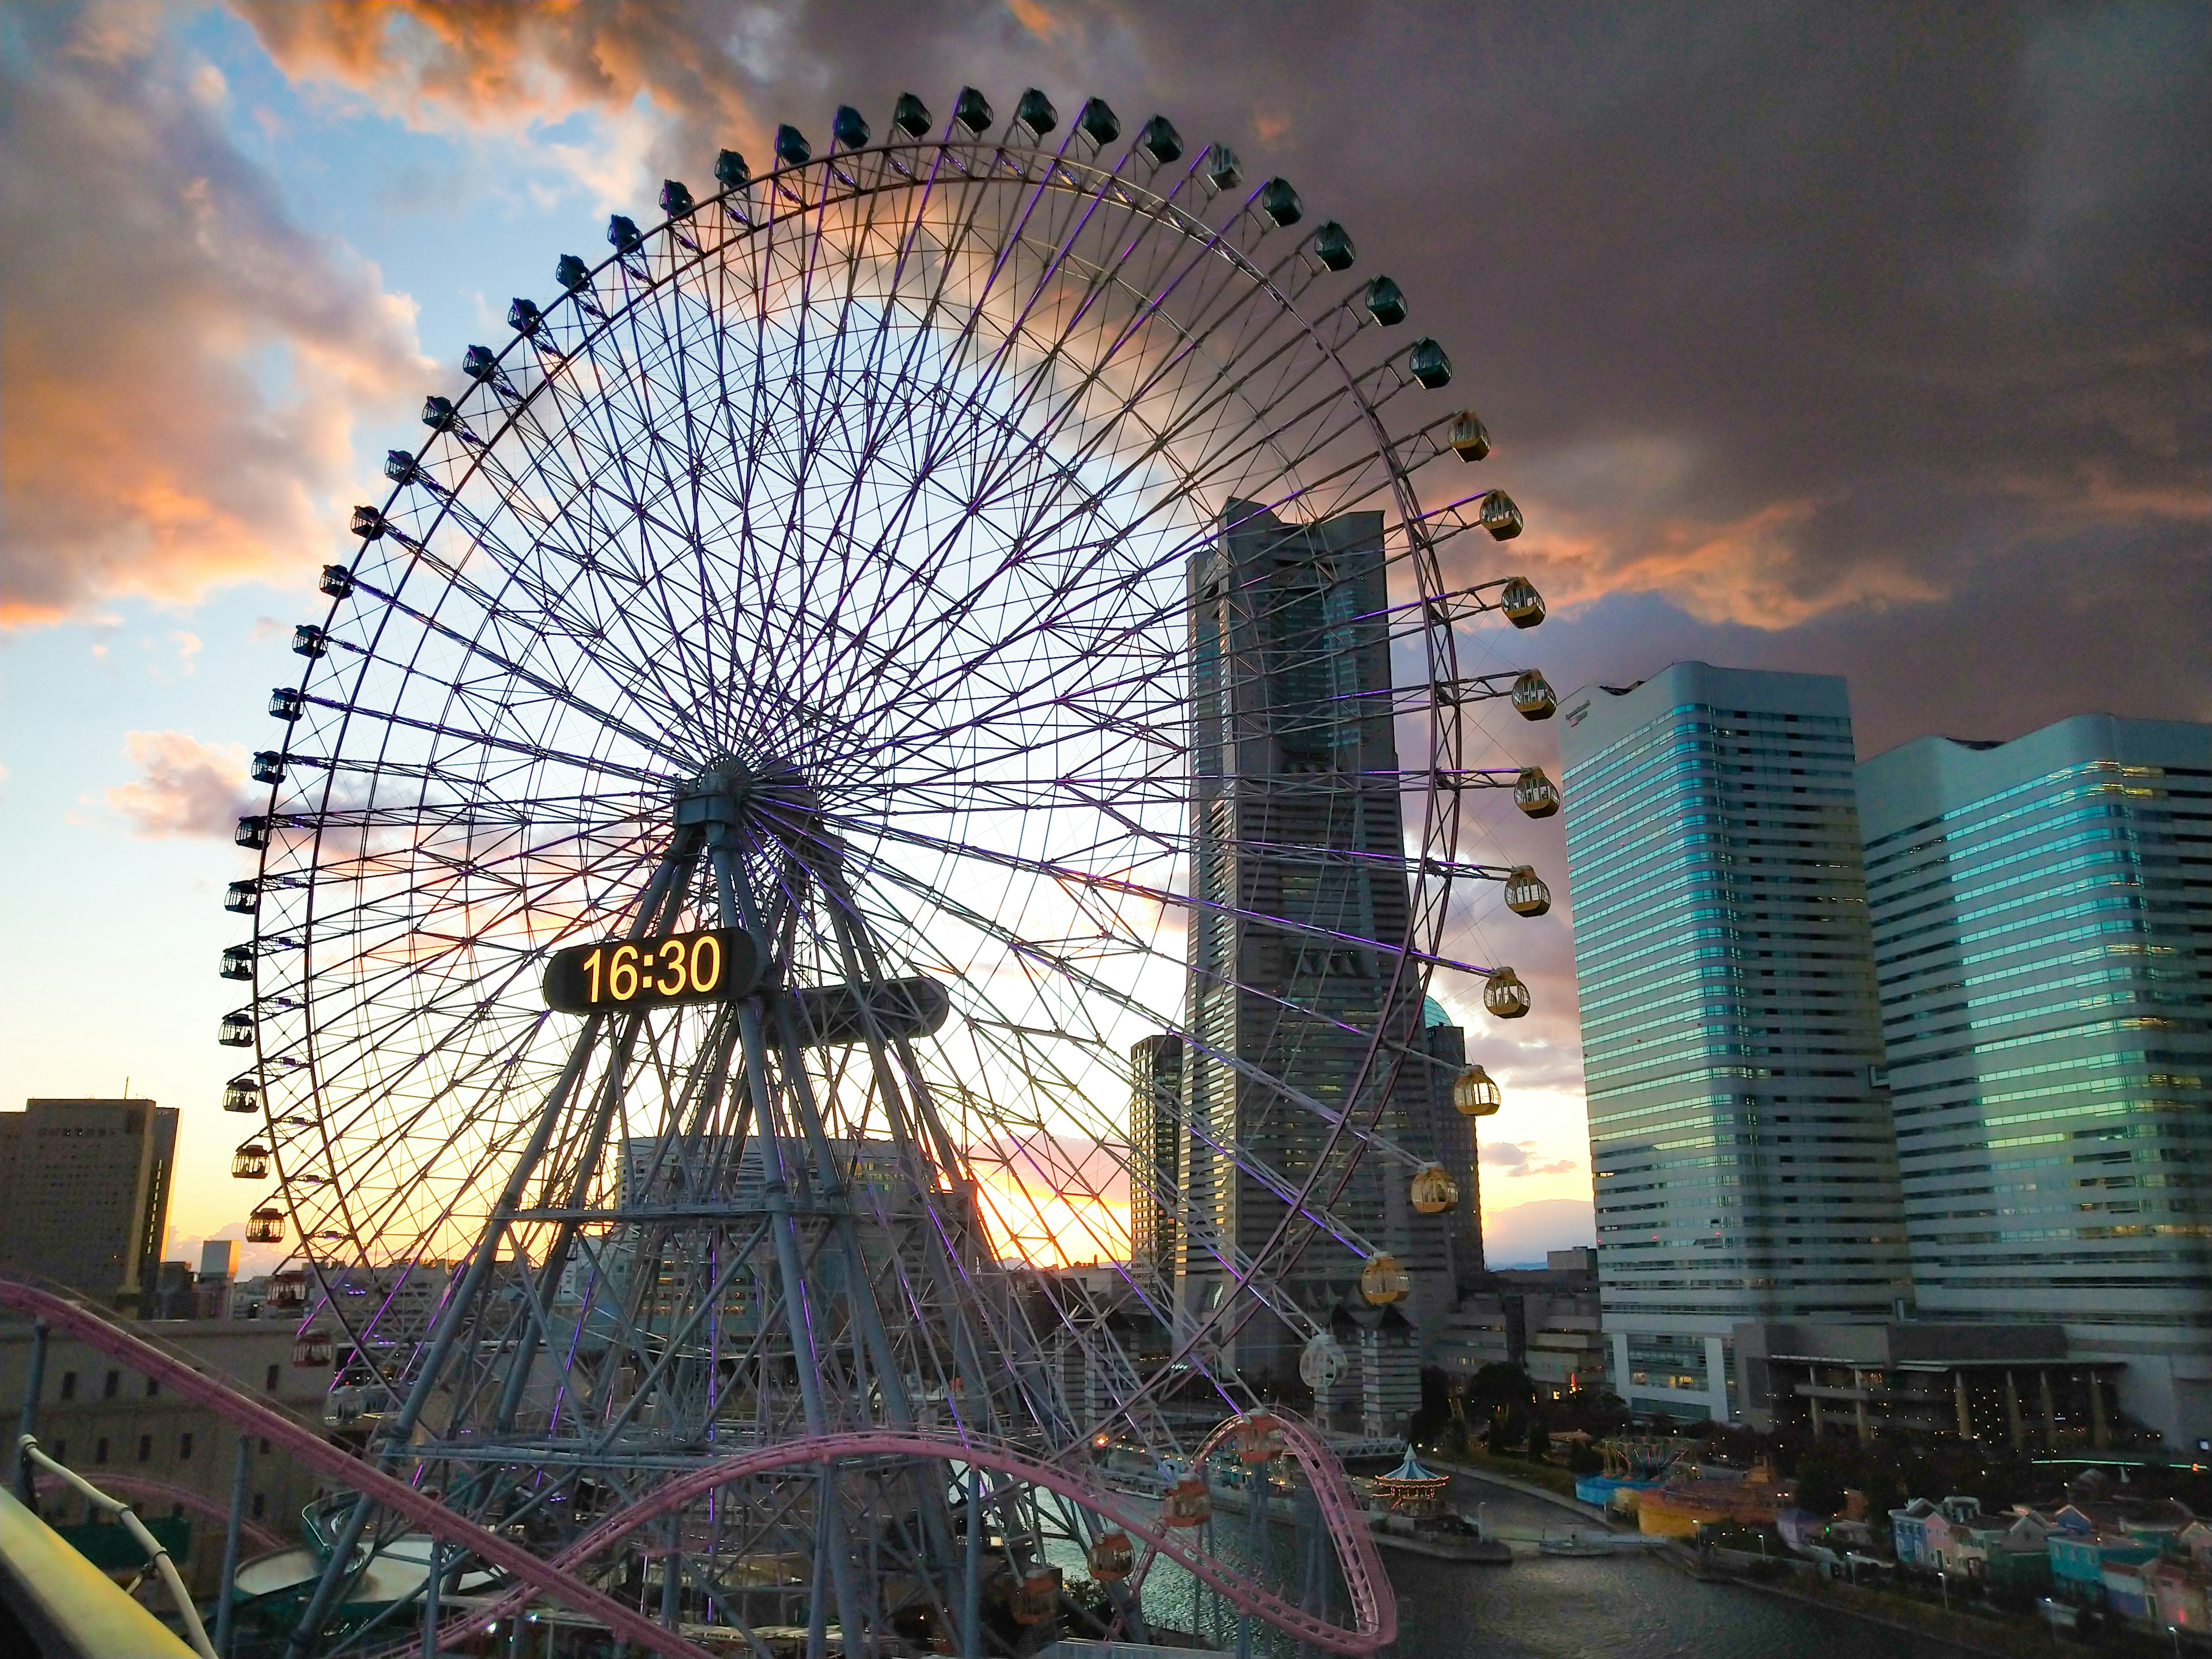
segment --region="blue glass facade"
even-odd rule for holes
[[[1910,1294],[1889,1108],[1877,1085],[1882,1058],[1854,788],[1855,758],[1844,683],[1835,678],[1723,670],[1688,662],[1624,691],[1588,687],[1563,700],[1565,813],[1595,1192],[1603,1322],[1616,1389],[1638,1410],[1727,1419],[1740,1414],[1730,1336],[1739,1321],[1882,1321]]]
[[[2212,1434],[2212,726],[2086,715],[2001,745],[1921,738],[1859,769],[1869,890],[1903,1184],[1919,1307],[1926,1318],[1965,1321],[2041,1318],[2064,1323],[2070,1357],[2123,1360],[2122,1409],[2185,1445]]]

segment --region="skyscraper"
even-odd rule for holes
[[[1428,999],[1423,1011],[1422,1049],[1428,1058],[1435,1157],[1458,1187],[1458,1206],[1440,1218],[1454,1290],[1467,1291],[1482,1279],[1485,1266],[1480,1212],[1479,1152],[1474,1119],[1460,1115],[1452,1103],[1453,1084],[1468,1060],[1465,1030],[1451,1023],[1449,1012],[1433,999]]]
[[[1174,1197],[1178,1175],[1178,1152],[1182,1132],[1182,1039],[1170,1033],[1140,1038],[1132,1048],[1132,1167],[1136,1172],[1130,1195],[1131,1260],[1133,1273],[1147,1286],[1171,1285],[1175,1274],[1176,1215]]]
[[[0,1113],[0,1259],[64,1284],[107,1306],[135,1309],[151,1297],[165,1241],[178,1113],[146,1099],[31,1099],[21,1113]]]
[[[2212,1434],[2212,726],[2083,715],[1998,745],[1926,737],[1869,761],[1857,773],[1875,943],[1913,1270],[1923,1316],[1964,1322],[2039,1318],[2063,1323],[2070,1358],[2123,1360],[2121,1407],[2185,1444]]]
[[[1410,915],[1390,695],[1382,514],[1357,512],[1307,525],[1287,525],[1252,503],[1231,502],[1220,539],[1190,562],[1194,881],[1183,1094],[1188,1125],[1178,1151],[1177,1303],[1188,1315],[1211,1312],[1227,1291],[1222,1258],[1246,1261],[1261,1252],[1288,1207],[1266,1182],[1216,1152],[1232,1140],[1291,1184],[1314,1171],[1328,1127],[1311,1103],[1365,1119],[1378,1102],[1351,1089],[1380,1035],[1367,1088],[1382,1091],[1379,1132],[1422,1158],[1435,1157],[1434,1105],[1418,997],[1391,987],[1399,963],[1329,937],[1389,941],[1407,935]],[[1371,1155],[1346,1171],[1355,1149],[1347,1139],[1332,1157],[1317,1188],[1351,1229],[1408,1268],[1414,1290],[1405,1311],[1419,1326],[1450,1305],[1446,1222],[1414,1215],[1404,1171]],[[1284,1288],[1318,1316],[1352,1293],[1362,1263],[1326,1236],[1304,1252]],[[1286,1328],[1253,1320],[1231,1358],[1248,1376],[1290,1375],[1296,1355]],[[1308,1099],[1291,1099],[1261,1078],[1279,1078]]]
[[[1631,688],[1585,687],[1563,700],[1564,794],[1595,1194],[1603,1322],[1616,1389],[1638,1410],[1726,1419],[1738,1412],[1731,1329],[1739,1321],[1881,1321],[1909,1294],[1889,1109],[1876,1085],[1882,1054],[1870,958],[1847,691],[1839,678],[1727,670],[1684,662]]]

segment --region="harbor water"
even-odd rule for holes
[[[1694,1580],[1667,1560],[1638,1553],[1594,1559],[1540,1555],[1530,1542],[1516,1541],[1510,1568],[1450,1563],[1385,1549],[1382,1557],[1397,1595],[1401,1634],[1391,1659],[1769,1659],[1772,1656],[1819,1655],[1820,1659],[1961,1659],[1969,1650],[1927,1637],[1892,1629],[1747,1587]],[[1462,1475],[1454,1479],[1450,1503],[1517,1540],[1595,1528],[1565,1509]],[[1161,1570],[1146,1586],[1146,1613],[1164,1624],[1199,1631],[1228,1651],[1237,1650],[1235,1620],[1222,1616],[1185,1573]],[[1225,1559],[1241,1559],[1247,1528],[1244,1516],[1218,1516],[1212,1546]],[[1252,1632],[1252,1654],[1289,1657],[1296,1648],[1271,1630]],[[1277,1528],[1278,1567],[1289,1565],[1291,1544]]]

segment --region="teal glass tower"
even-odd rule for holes
[[[1602,1322],[1613,1387],[1637,1411],[1728,1420],[1741,1414],[1732,1328],[1747,1321],[1862,1322],[1890,1319],[1910,1293],[1889,1109],[1879,1085],[1882,1056],[1854,788],[1855,757],[1845,682],[1832,677],[1737,671],[1684,662],[1631,688],[1587,687],[1562,700],[1563,788],[1595,1195]]]
[[[2212,726],[2081,715],[2000,745],[1922,738],[1860,768],[1859,789],[1899,1161],[1921,1316],[1962,1322],[2039,1318],[2064,1325],[2069,1358],[2123,1361],[2120,1407],[2184,1453],[2212,1435]]]

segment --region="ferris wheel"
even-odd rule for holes
[[[1453,960],[1446,923],[1545,906],[1534,872],[1478,856],[1486,803],[1543,816],[1557,791],[1510,755],[1513,719],[1552,712],[1542,676],[1492,655],[1543,603],[1477,553],[1521,528],[1510,497],[1463,483],[1490,441],[1401,289],[1279,177],[1248,181],[1236,154],[1088,101],[1067,125],[1036,90],[1002,123],[970,88],[940,126],[908,94],[880,140],[847,107],[822,149],[784,126],[765,168],[723,150],[711,194],[665,184],[656,224],[613,217],[605,258],[561,258],[551,298],[514,301],[505,340],[467,348],[460,381],[424,404],[421,447],[388,456],[389,496],[353,514],[360,556],[323,574],[328,612],[293,636],[305,670],[270,700],[282,738],[253,760],[269,801],[239,829],[259,864],[228,901],[255,922],[222,969],[252,988],[222,1036],[254,1055],[224,1103],[259,1120],[234,1172],[274,1183],[251,1234],[296,1250],[276,1290],[371,1449],[550,1552],[658,1539],[658,1596],[743,1626],[763,1620],[757,1562],[795,1549],[819,1568],[774,1601],[781,1620],[879,1635],[961,1626],[960,1552],[987,1527],[1037,1568],[1050,1534],[1097,1547],[1103,1523],[1044,1476],[1112,1441],[1189,1455],[1211,1443],[1190,1424],[1251,1411],[1261,1333],[1324,1350],[1335,1291],[1385,1305],[1421,1288],[1383,1218],[1457,1200],[1403,1106],[1436,1080],[1418,1033],[1433,969],[1466,970],[1493,1014],[1527,1011],[1511,969]],[[1231,1601],[1302,1638],[1358,1650],[1376,1632],[1303,1626],[1248,1561]],[[378,1521],[365,1501],[334,1516],[325,1613]],[[897,1513],[904,1601],[848,1567]],[[1127,1210],[1174,1234],[1172,1255],[1132,1261]],[[1008,1508],[943,1447],[1000,1457]],[[682,1471],[744,1455],[756,1463],[670,1499]],[[1462,1112],[1495,1105],[1480,1070],[1457,1079]],[[1107,1287],[1032,1266],[1106,1261]],[[803,1497],[775,1447],[809,1447]],[[1137,1074],[1171,1050],[1178,1081]]]

